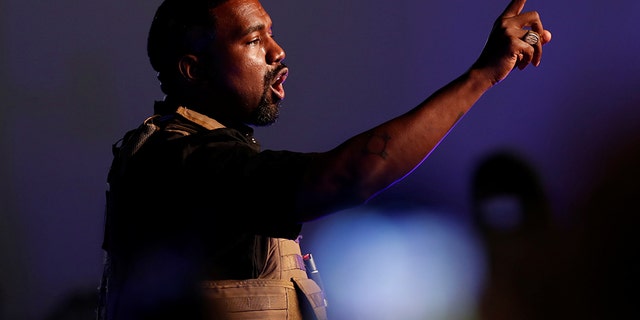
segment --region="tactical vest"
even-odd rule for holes
[[[301,320],[306,319],[327,320],[326,301],[321,288],[316,282],[308,277],[298,241],[279,238],[269,238],[268,272],[261,274],[257,279],[202,281],[202,291],[207,307],[208,319],[241,320],[280,320]],[[153,116],[145,120],[118,152],[122,157],[126,158],[134,155],[150,136],[160,128],[153,123],[157,116]],[[197,123],[210,130],[225,127],[216,121],[184,107],[179,107],[176,112],[184,117]],[[102,286],[101,291],[105,291],[107,283],[106,278]],[[192,132],[180,131],[181,134],[187,135]]]
[[[327,319],[326,302],[322,291],[316,282],[308,278],[298,242],[292,240],[277,238],[271,238],[272,261],[267,262],[275,267],[272,272],[262,275],[257,279],[238,280],[204,281],[203,286],[205,300],[212,308],[212,320],[218,313],[224,313],[224,320],[271,320],[275,319],[292,320],[312,319],[323,320]]]

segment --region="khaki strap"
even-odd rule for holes
[[[302,319],[299,304],[293,283],[287,280],[261,279],[250,279],[246,280],[237,280],[207,281],[203,282],[204,295],[207,300],[211,302],[215,311],[224,312],[228,317],[223,319],[277,319],[298,320]]]
[[[220,129],[226,127],[214,119],[202,114],[187,108],[183,106],[179,106],[175,112],[180,115],[189,120],[209,130]]]
[[[305,264],[302,257],[299,243],[295,241],[281,238],[278,241],[280,260],[280,269],[282,273],[281,277],[282,279],[299,278],[303,278],[307,277]]]
[[[296,286],[303,294],[310,306],[314,314],[316,320],[328,320],[327,311],[327,304],[322,290],[314,280],[306,278],[295,278],[291,280],[293,280]]]
[[[299,243],[293,240],[292,240],[281,238],[278,239],[280,246],[280,252],[282,256],[293,254],[302,255]]]

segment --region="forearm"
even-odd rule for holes
[[[313,164],[308,172],[300,204],[304,212],[315,212],[312,217],[353,205],[361,203],[388,187],[408,174],[426,158],[446,135],[481,96],[492,85],[490,79],[475,71],[469,71],[436,92],[410,111],[400,116],[353,137],[334,149],[321,155]]]
[[[503,80],[515,68],[523,69],[530,64],[539,65],[542,53],[542,46],[551,40],[551,33],[544,29],[536,11],[522,13],[526,0],[512,0],[496,21],[483,50],[471,69],[435,93],[409,112],[353,137],[336,148],[319,156],[308,169],[298,198],[297,209],[302,215],[299,219],[307,221],[331,212],[362,203],[410,173],[425,159],[471,107],[489,88]],[[539,34],[540,40],[535,43],[524,42],[523,38],[528,32],[527,27]]]

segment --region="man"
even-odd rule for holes
[[[285,96],[283,85],[289,71],[283,62],[286,54],[273,38],[270,18],[258,0],[183,1],[165,0],[156,13],[149,33],[148,52],[151,64],[158,73],[165,99],[156,103],[153,115],[114,146],[114,160],[110,170],[104,248],[107,254],[102,290],[100,316],[109,319],[325,319],[326,313],[322,292],[317,284],[308,278],[297,240],[302,224],[339,210],[363,203],[408,174],[418,166],[486,90],[504,79],[512,69],[540,63],[543,45],[552,39],[536,12],[521,13],[526,0],[513,0],[497,21],[481,55],[469,70],[403,115],[355,136],[328,152],[308,153],[261,150],[253,136],[251,127],[272,124],[278,116],[279,105]]]

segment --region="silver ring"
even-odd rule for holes
[[[539,42],[540,38],[540,35],[536,32],[530,30],[524,35],[525,36],[521,39],[530,45],[534,46],[535,45]]]

